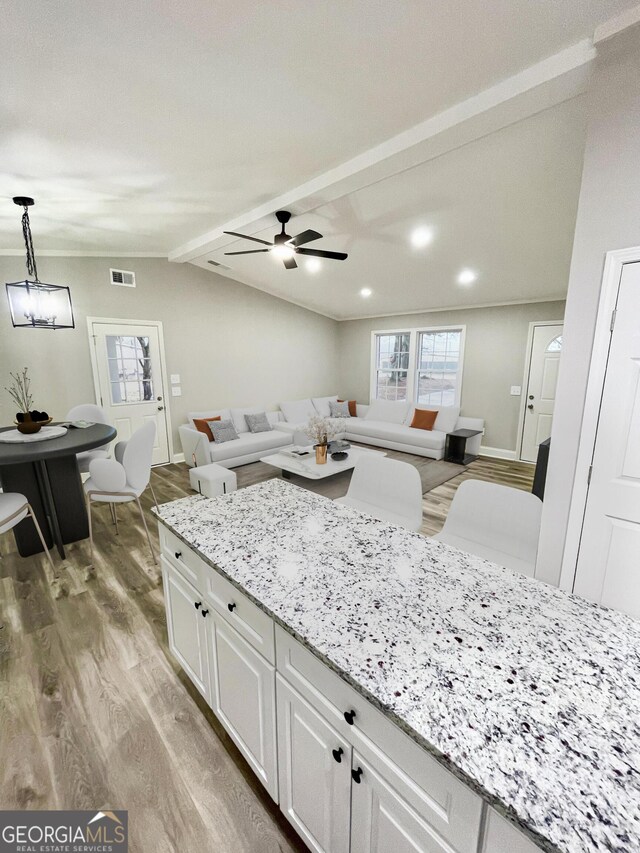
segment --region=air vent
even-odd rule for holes
[[[111,284],[120,286],[131,287],[136,287],[135,272],[114,269],[110,269]]]
[[[222,263],[218,262],[214,260],[208,260],[208,263],[213,266],[224,270],[229,270],[232,268]]]

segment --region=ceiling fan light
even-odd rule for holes
[[[282,243],[273,246],[270,251],[273,255],[279,259],[284,260],[288,260],[294,257],[295,253],[294,249],[291,247]]]

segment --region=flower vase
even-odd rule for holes
[[[327,456],[328,444],[315,444],[316,458],[316,464],[321,465],[327,463]]]

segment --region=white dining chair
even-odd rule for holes
[[[65,419],[68,422],[82,420],[93,423],[97,423],[110,425],[106,414],[102,408],[95,404],[80,404],[69,410]],[[88,473],[91,462],[95,459],[104,458],[108,458],[109,454],[109,444],[101,448],[97,448],[79,453],[76,457],[80,473]]]
[[[14,527],[24,519],[30,517],[33,522],[37,533],[50,564],[55,578],[55,567],[50,553],[45,541],[39,524],[34,512],[27,499],[24,495],[17,493],[3,493],[0,493],[0,534],[7,532]]]
[[[534,576],[541,520],[542,503],[538,497],[526,491],[484,481],[469,479],[460,484],[454,496],[442,531],[432,538],[446,543],[466,552],[530,576]]]
[[[156,424],[150,420],[133,433],[129,441],[117,443],[114,453],[115,459],[94,459],[90,465],[90,477],[84,484],[88,510],[91,553],[91,560],[93,564],[93,539],[91,513],[91,506],[94,501],[111,503],[112,517],[117,528],[117,504],[136,500],[146,534],[153,561],[157,563],[143,510],[139,498],[150,484],[152,456],[156,431]],[[153,499],[155,504],[155,496],[151,487]]]
[[[417,532],[422,524],[422,487],[419,473],[413,465],[372,453],[358,460],[354,468],[347,495],[334,502],[349,506],[380,519]]]

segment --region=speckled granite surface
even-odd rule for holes
[[[375,520],[280,480],[272,480],[214,500],[197,496],[162,505],[158,513],[166,525],[260,604],[457,774],[519,823],[546,840],[545,847],[573,853],[592,851],[640,851],[640,623],[421,536]]]

